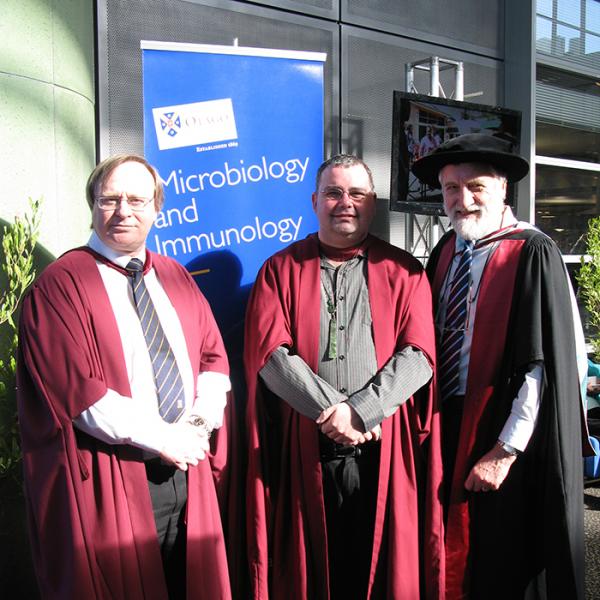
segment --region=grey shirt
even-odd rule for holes
[[[390,416],[415,392],[430,380],[432,371],[427,359],[420,350],[408,346],[396,352],[381,369],[377,369],[369,296],[367,285],[367,255],[360,254],[335,268],[325,258],[321,258],[321,287],[319,357],[318,373],[314,373],[302,358],[291,353],[289,348],[281,346],[274,351],[259,374],[269,389],[303,415],[315,420],[325,408],[346,400],[355,410],[363,422],[365,431],[371,430],[386,417]],[[330,352],[333,333],[328,303],[335,308],[334,328],[336,341],[336,352]]]

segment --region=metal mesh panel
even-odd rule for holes
[[[425,39],[419,32],[432,36],[449,40],[452,47],[465,48],[464,43],[490,50],[494,54],[503,52],[503,0],[497,0],[429,0],[358,0],[345,0],[347,9],[343,11],[343,20],[352,23],[370,23],[373,27],[386,31],[393,31],[419,39]]]
[[[501,97],[501,62],[497,61],[502,28],[500,1],[448,0],[440,12],[439,3],[428,1],[371,0],[367,2],[352,0],[303,0],[263,1],[264,7],[226,0],[100,0],[98,4],[100,28],[100,76],[105,75],[106,86],[100,85],[100,121],[102,153],[143,152],[142,92],[140,40],[166,41],[228,45],[236,38],[240,46],[246,46],[327,52],[328,57],[325,67],[325,156],[342,149],[363,156],[373,170],[380,199],[373,232],[399,245],[404,245],[404,215],[388,211],[391,151],[392,91],[404,89],[404,64],[434,56],[463,61],[465,65],[465,100],[496,105]],[[417,71],[415,82],[419,93],[429,93],[429,75]],[[453,72],[441,72],[441,83],[447,97],[453,94]],[[418,31],[427,31],[429,40],[453,39],[450,45],[458,50],[418,41],[425,37]],[[471,53],[476,42],[478,48],[489,47],[491,59]],[[380,29],[383,33],[353,26],[348,22]],[[335,23],[339,4],[343,13],[342,24]],[[341,95],[343,117],[339,115]]]
[[[338,0],[254,0],[256,3],[281,9],[286,9],[300,12],[304,14],[312,14],[316,16],[321,16],[331,18],[337,18],[338,12]]]
[[[499,80],[501,73],[499,62],[395,37],[384,34],[366,33],[354,28],[346,28],[345,49],[342,59],[344,64],[343,74],[342,105],[343,122],[342,141],[344,150],[362,156],[372,169],[379,198],[389,198],[391,157],[393,90],[405,91],[403,65],[435,55],[454,60],[464,60],[465,94],[473,93],[478,95],[466,99],[472,102],[496,105],[502,96]],[[404,246],[404,217],[398,213],[389,213],[387,203],[380,200],[376,219],[372,231],[398,245]],[[454,80],[451,73],[445,72],[439,77],[448,97],[453,90]],[[416,83],[419,93],[429,93],[428,75],[424,74]]]
[[[101,131],[104,153],[129,152],[143,152],[142,78],[140,40],[167,41],[205,44],[232,45],[234,38],[242,46],[325,52],[327,56],[325,67],[325,116],[326,138],[329,145],[337,145],[337,136],[332,123],[337,122],[336,97],[332,82],[337,79],[338,58],[334,46],[333,25],[327,24],[322,28],[314,27],[314,20],[255,7],[242,6],[237,10],[178,0],[106,0],[106,7],[106,41],[107,94],[104,100],[107,106],[101,106]],[[264,16],[269,13],[286,20]],[[238,8],[232,3],[222,3],[227,6]],[[99,45],[103,47],[102,38]]]

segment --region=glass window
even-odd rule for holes
[[[596,70],[600,68],[600,0],[538,0],[536,6],[536,47],[538,52],[554,55],[564,61]]]
[[[541,155],[587,162],[600,163],[600,88],[597,79],[537,64],[536,99],[537,141],[536,154]]]
[[[591,32],[600,33],[600,2],[597,0],[587,0],[586,5],[586,29]]]
[[[536,45],[537,51],[544,52],[550,54],[552,53],[552,22],[548,19],[538,16],[536,19]]]
[[[552,0],[537,0],[536,6],[536,10],[537,14],[544,15],[550,17],[552,16]]]
[[[588,54],[596,53],[600,53],[600,35],[588,34],[585,35],[585,53]]]
[[[557,0],[557,17],[559,21],[579,27],[581,18],[580,7],[580,0]]]
[[[543,165],[536,165],[536,225],[555,240],[563,254],[583,254],[585,249],[584,237],[589,219],[599,214],[600,210],[600,172],[596,172]]]
[[[557,50],[562,47],[562,53],[575,54],[582,54],[581,41],[581,33],[579,29],[559,24],[557,27]]]
[[[590,131],[585,129],[545,122],[538,120],[536,124],[536,153],[543,156],[587,162],[600,163],[600,133],[596,131]]]

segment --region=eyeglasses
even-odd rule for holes
[[[96,203],[101,210],[106,211],[116,210],[121,202],[126,202],[132,211],[139,212],[144,210],[148,204],[154,200],[154,198],[147,198],[132,196],[100,196],[96,198]]]
[[[331,187],[320,190],[320,193],[324,195],[326,199],[333,201],[340,201],[346,193],[353,202],[359,203],[363,202],[371,193],[370,191],[359,189],[354,189],[346,190],[336,187]]]

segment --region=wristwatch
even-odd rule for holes
[[[498,446],[509,455],[514,456],[518,456],[521,452],[512,446],[506,443],[501,440],[498,440],[497,443]]]
[[[188,423],[196,427],[201,427],[205,431],[207,438],[211,438],[212,429],[209,424],[208,421],[201,416],[197,415],[192,415],[188,421]]]

